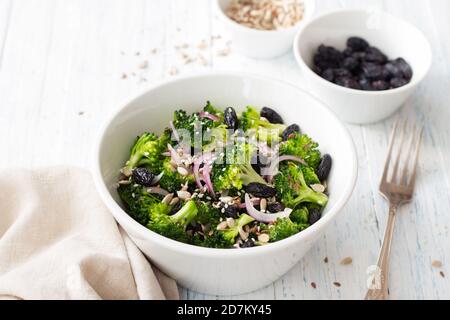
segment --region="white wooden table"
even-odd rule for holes
[[[28,167],[68,164],[89,167],[90,147],[100,124],[120,100],[148,86],[174,76],[210,70],[246,71],[278,78],[303,86],[301,75],[291,54],[269,61],[252,60],[232,52],[226,56],[220,56],[220,52],[228,47],[228,38],[213,11],[212,1],[206,0],[16,0],[0,0],[0,167]],[[432,44],[434,61],[431,73],[412,99],[401,111],[402,116],[416,117],[426,127],[418,181],[414,203],[401,209],[396,227],[392,253],[390,292],[393,299],[450,299],[450,240],[449,235],[450,213],[450,100],[448,96],[450,88],[450,19],[450,0],[354,1],[318,0],[317,12],[341,8],[358,8],[371,5],[405,18],[423,30]],[[377,188],[392,119],[366,126],[349,126],[357,147],[359,162],[359,178],[354,194],[345,211],[301,262],[277,282],[256,292],[233,298],[256,299],[360,299],[366,291],[366,267],[375,263],[383,234],[387,216],[387,206],[378,193]],[[181,297],[188,299],[217,298],[181,289]],[[203,56],[194,62],[185,64],[187,57],[180,57],[180,50],[191,57]],[[339,263],[344,257],[352,257],[354,263],[344,266]],[[443,262],[442,269],[431,266],[434,259]],[[201,49],[196,47],[204,38],[208,47]],[[214,44],[208,45],[212,36]]]

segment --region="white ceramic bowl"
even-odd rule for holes
[[[297,32],[302,25],[312,17],[315,9],[315,0],[304,0],[305,10],[303,18],[294,27],[278,30],[261,30],[249,28],[238,23],[229,18],[225,13],[226,9],[232,0],[215,0],[216,8],[219,17],[222,21],[232,37],[233,43],[237,51],[251,58],[268,59],[277,57],[289,51],[292,47],[292,42]]]
[[[120,106],[118,110],[106,123],[103,127],[95,147],[93,174],[96,186],[103,200],[116,219],[142,251],[150,258],[153,263],[183,286],[201,292],[212,294],[237,294],[251,291],[269,284],[285,273],[298,262],[336,217],[351,195],[355,182],[357,171],[357,162],[353,142],[346,129],[333,113],[315,98],[291,85],[259,77],[235,74],[207,74],[173,80],[148,90]],[[198,111],[209,100],[222,109],[231,105],[239,111],[249,104],[257,106],[272,106],[290,123],[296,122],[306,132],[319,142],[321,150],[333,156],[333,166],[329,179],[330,198],[322,219],[312,226],[296,235],[282,241],[264,246],[245,249],[214,249],[198,247],[178,242],[161,236],[147,229],[135,221],[122,209],[115,188],[119,171],[128,157],[130,148],[136,136],[148,130],[160,133],[172,118],[173,111],[181,107],[190,112]]]
[[[432,57],[430,46],[424,35],[414,26],[402,20],[384,12],[374,12],[359,10],[343,10],[333,12],[317,17],[305,24],[298,33],[294,41],[294,53],[297,61],[304,75],[305,81],[312,93],[322,100],[344,120],[348,122],[361,124],[379,121],[391,115],[405,102],[430,69]],[[313,64],[313,56],[320,44],[333,46],[341,50],[345,49],[346,41],[350,36],[357,36],[365,38],[370,44],[379,48],[391,59],[402,57],[411,65],[414,74],[410,83],[402,87],[384,91],[366,91],[351,89],[339,86],[321,78],[311,68]]]

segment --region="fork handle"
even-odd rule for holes
[[[372,280],[372,287],[366,292],[365,300],[388,300],[388,284],[389,262],[391,244],[395,222],[395,219],[398,206],[397,204],[392,204],[391,202],[389,209],[389,214],[382,247],[379,256],[377,265],[378,269]]]

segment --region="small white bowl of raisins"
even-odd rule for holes
[[[315,18],[307,23],[298,33],[294,41],[294,53],[310,91],[324,102],[344,120],[350,123],[364,124],[379,121],[391,115],[402,106],[429,71],[432,58],[431,48],[423,33],[414,26],[389,14],[378,11],[352,10],[338,10]]]

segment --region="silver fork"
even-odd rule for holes
[[[398,207],[412,199],[416,177],[418,156],[423,132],[423,128],[417,130],[415,125],[409,139],[409,144],[406,154],[401,153],[406,142],[407,138],[407,123],[405,120],[401,130],[400,143],[398,147],[397,155],[392,159],[394,141],[398,131],[399,121],[397,121],[394,126],[391,135],[383,173],[379,188],[380,192],[389,202],[389,214],[382,247],[379,256],[377,266],[378,268],[377,273],[373,278],[371,284],[372,284],[365,297],[366,300],[384,300],[388,299],[388,283],[389,261],[390,250],[393,233],[396,214]],[[402,165],[401,175],[398,176],[401,161]],[[406,155],[406,159],[402,161],[400,159]],[[412,159],[412,168],[410,163]],[[392,173],[388,174],[390,170]]]

